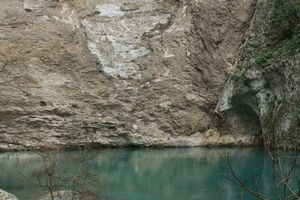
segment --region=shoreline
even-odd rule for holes
[[[102,148],[106,149],[113,148],[181,148],[204,147],[248,147],[263,146],[262,140],[258,137],[253,135],[230,135],[228,134],[222,135],[217,132],[209,131],[205,133],[197,133],[190,136],[163,137],[143,136],[139,135],[133,136],[130,139],[126,138],[99,138],[94,141],[67,143],[44,144],[43,145],[35,144],[37,145],[31,144],[30,146],[12,145],[8,144],[4,145],[0,143],[0,152],[36,151],[68,150],[83,148],[97,149]]]

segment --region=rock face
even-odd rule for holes
[[[229,133],[223,130],[219,131],[214,126],[213,112],[218,101],[218,97],[235,65],[245,33],[248,29],[256,4],[255,0],[237,0],[233,1],[215,0],[81,0],[70,1],[63,0],[1,0],[0,12],[0,149],[20,149],[80,145],[85,144],[118,145],[139,145],[186,146],[217,144],[252,144],[255,138],[252,134]]]
[[[233,131],[239,131],[245,133],[252,133],[259,136],[270,146],[279,146],[285,148],[299,148],[300,137],[299,133],[300,129],[300,114],[299,110],[300,82],[300,17],[299,13],[300,9],[300,0],[294,0],[290,2],[276,0],[272,1],[267,1],[259,0],[257,6],[256,11],[242,52],[238,64],[238,69],[227,83],[220,100],[216,111],[222,116]]]
[[[9,193],[5,191],[0,189],[0,199],[3,200],[17,200],[17,199],[14,195]]]

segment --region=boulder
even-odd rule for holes
[[[0,190],[0,200],[18,200],[16,196],[1,189]]]

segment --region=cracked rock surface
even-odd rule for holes
[[[0,149],[19,149],[72,146],[87,144],[118,146],[129,145],[156,146],[190,146],[224,144],[252,144],[255,138],[251,135],[232,133],[215,129],[212,115],[218,100],[218,96],[233,68],[254,10],[255,0],[244,1],[202,0],[76,0],[72,1],[62,0],[1,0],[0,19]]]

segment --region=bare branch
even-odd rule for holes
[[[235,181],[242,189],[243,190],[247,191],[249,193],[258,199],[263,200],[267,200],[267,199],[264,195],[254,191],[247,186],[246,183],[239,178],[234,171],[230,161],[229,154],[227,157],[227,162],[230,169],[230,171],[232,175],[233,176]]]

